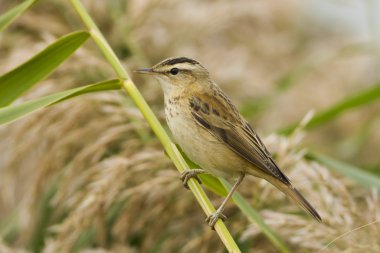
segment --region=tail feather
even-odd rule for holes
[[[318,213],[311,205],[301,194],[298,190],[294,188],[291,184],[287,185],[286,185],[282,183],[280,185],[276,184],[275,185],[284,193],[292,199],[303,209],[310,215],[314,218],[319,222],[323,222],[319,214]]]

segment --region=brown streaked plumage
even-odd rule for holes
[[[137,70],[138,73],[150,74],[157,78],[164,91],[165,103],[165,113],[167,122],[175,140],[189,157],[192,160],[202,167],[202,169],[188,170],[182,175],[185,187],[191,177],[197,178],[198,173],[209,173],[219,176],[238,176],[238,180],[222,204],[214,214],[206,219],[212,228],[219,218],[226,219],[222,213],[228,200],[247,174],[265,179],[291,198],[316,220],[321,221],[319,214],[293,186],[290,181],[277,165],[257,134],[243,117],[239,113],[237,109],[219,87],[211,80],[208,72],[198,61],[185,57],[178,57],[165,60],[148,69]]]

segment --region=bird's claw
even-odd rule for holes
[[[215,225],[219,218],[220,219],[223,221],[225,221],[227,218],[221,211],[217,210],[216,212],[208,216],[205,221],[207,222],[210,227],[214,230],[216,229],[214,227]]]
[[[183,184],[185,188],[189,189],[188,182],[191,178],[193,178],[197,180],[200,185],[202,183],[198,176],[197,175],[204,172],[200,172],[196,170],[187,169],[182,173],[180,178],[183,183]]]

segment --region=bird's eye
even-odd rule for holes
[[[179,73],[179,69],[177,68],[172,68],[170,71],[171,74],[173,75],[177,75]]]

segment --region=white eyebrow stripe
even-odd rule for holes
[[[173,65],[167,66],[167,69],[168,71],[173,68],[177,68],[181,70],[181,69],[188,70],[194,70],[199,69],[199,66],[197,65],[186,63],[178,63]]]

